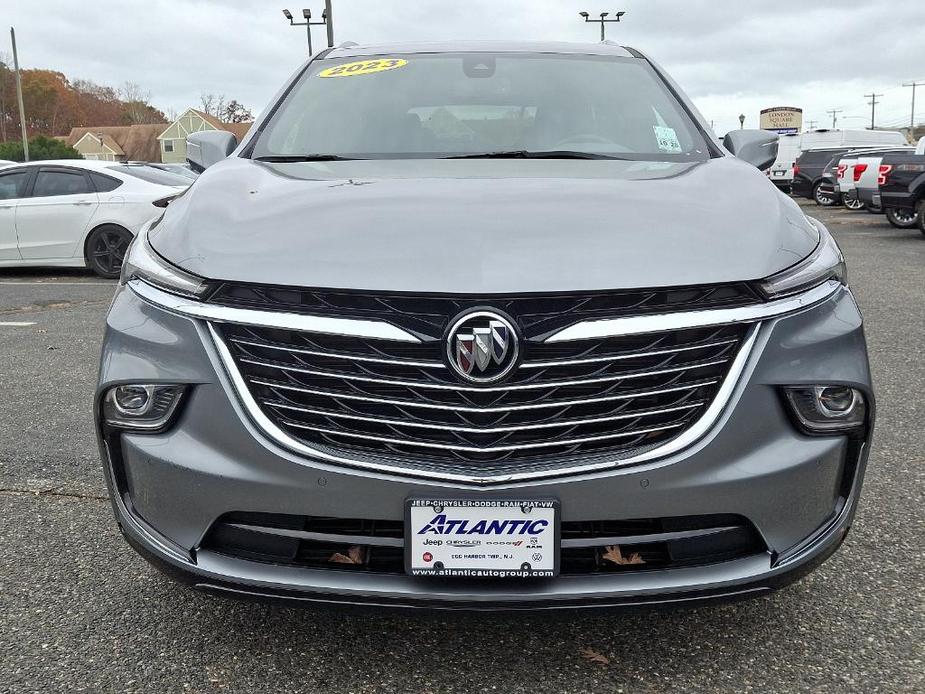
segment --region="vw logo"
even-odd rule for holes
[[[477,311],[462,315],[455,321],[449,332],[446,345],[448,361],[455,372],[464,379],[476,383],[490,383],[500,380],[512,370],[516,364],[519,350],[518,338],[514,328],[508,319],[496,313],[488,311]]]

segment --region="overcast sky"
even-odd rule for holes
[[[626,11],[623,23],[608,26],[608,37],[647,52],[670,71],[720,133],[737,126],[740,112],[747,116],[746,127],[757,127],[759,109],[780,104],[804,108],[804,122],[832,123],[826,110],[842,108],[840,127],[865,127],[871,115],[864,94],[882,93],[877,125],[906,125],[911,113],[911,90],[901,87],[902,82],[925,79],[925,0],[842,0],[831,2],[724,0],[622,0],[618,2],[546,0],[406,0],[334,0],[336,40],[366,43],[413,40],[480,39],[598,40],[599,25],[582,24],[577,12]],[[0,0],[3,20],[16,26],[22,67],[48,68],[113,87],[130,80],[150,91],[152,103],[165,110],[198,105],[201,92],[224,94],[259,112],[306,55],[305,29],[290,28],[280,12],[285,2],[210,0]],[[288,6],[296,17],[307,6],[319,17],[324,0],[301,0],[302,4]],[[918,122],[925,121],[925,90],[919,90]],[[324,44],[323,27],[315,31],[316,46]],[[0,42],[0,51],[9,53],[8,38]]]

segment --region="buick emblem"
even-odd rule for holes
[[[490,383],[499,380],[508,374],[516,365],[519,347],[516,331],[508,319],[491,311],[478,311],[462,315],[457,319],[450,329],[447,340],[447,355],[449,363],[454,371],[465,380],[478,383]]]

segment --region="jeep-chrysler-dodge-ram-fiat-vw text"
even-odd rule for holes
[[[855,515],[873,423],[874,403],[861,316],[848,288],[843,256],[824,225],[807,217],[762,174],[776,158],[776,135],[736,130],[719,147],[697,109],[659,66],[635,49],[609,44],[458,43],[337,48],[318,55],[299,69],[240,144],[227,132],[196,133],[189,139],[189,158],[204,174],[144,229],[130,249],[107,325],[96,404],[102,455],[119,526],[129,542],[154,564],[196,587],[227,595],[378,606],[481,609],[600,607],[764,594],[808,572],[838,549]]]

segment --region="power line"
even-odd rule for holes
[[[883,96],[883,94],[872,93],[872,94],[863,95],[871,100],[868,102],[871,106],[871,124],[870,129],[873,130],[875,129],[875,123],[876,105],[879,103],[878,98]]]
[[[903,83],[902,87],[911,87],[912,91],[912,105],[910,123],[910,128],[914,129],[915,125],[915,108],[916,88],[919,86],[925,86],[925,82],[912,81],[908,83]]]

